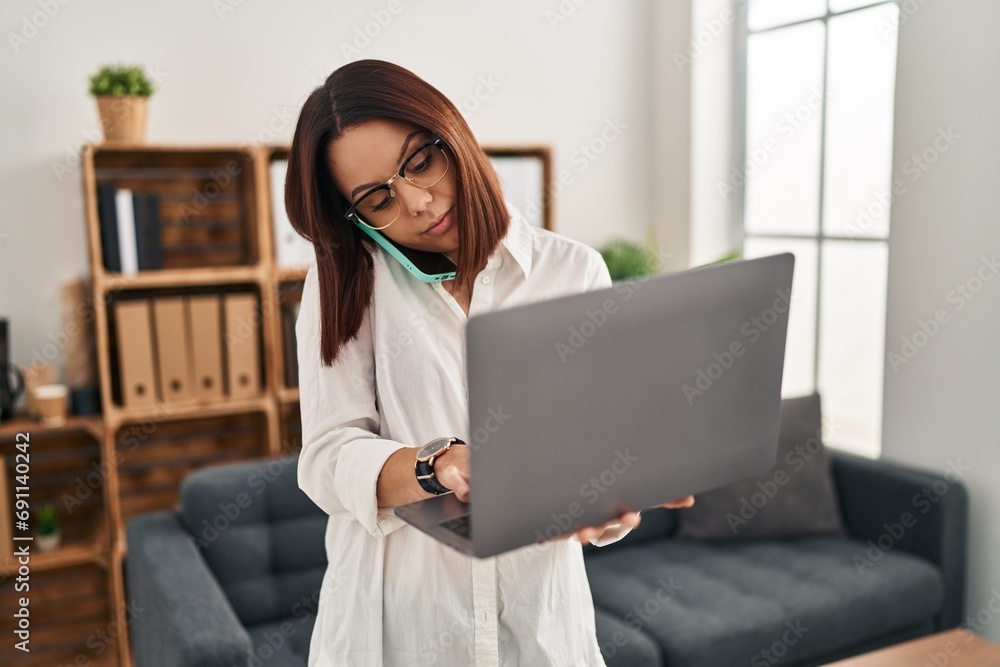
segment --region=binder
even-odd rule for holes
[[[190,367],[191,359],[186,330],[184,300],[180,297],[161,297],[153,300],[153,309],[156,337],[156,356],[158,364],[160,396],[165,403],[181,402],[193,398]]]
[[[221,399],[224,395],[221,309],[220,298],[216,295],[188,297],[187,310],[188,334],[192,356],[192,383],[195,397],[202,400]]]
[[[154,406],[157,401],[157,381],[154,361],[152,331],[149,302],[142,300],[120,301],[114,304],[115,313],[119,371],[123,407]]]
[[[116,208],[116,185],[112,183],[105,183],[98,186],[98,205],[101,241],[101,252],[104,268],[109,272],[121,272],[121,258],[119,246],[117,213]]]
[[[227,294],[223,297],[225,324],[226,370],[228,395],[233,398],[242,398],[255,396],[260,393],[260,334],[261,320],[257,312],[257,297],[253,294]]]

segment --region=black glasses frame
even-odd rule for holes
[[[351,205],[344,215],[345,220],[351,221],[355,219],[363,224],[367,224],[357,215],[357,206],[367,197],[373,193],[382,189],[388,190],[391,197],[396,198],[396,194],[392,189],[391,185],[397,178],[402,177],[415,186],[425,188],[433,186],[421,186],[414,182],[403,173],[407,165],[421,152],[432,145],[437,145],[443,152],[446,145],[443,139],[440,135],[435,135],[411,152],[409,156],[403,160],[397,172],[385,182],[366,191],[358,198],[355,204]]]

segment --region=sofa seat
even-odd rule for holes
[[[923,558],[898,550],[888,550],[861,575],[853,557],[867,558],[868,542],[833,535],[750,541],[705,542],[682,539],[655,539],[607,551],[595,550],[585,560],[597,613],[598,635],[608,665],[683,665],[687,667],[719,667],[723,665],[799,665],[925,622],[940,611],[944,597],[944,582],[938,567]],[[633,641],[628,633],[615,634],[624,620],[625,630],[635,630],[651,639],[662,651],[662,656],[652,654],[646,641]],[[607,624],[610,615],[617,626]]]

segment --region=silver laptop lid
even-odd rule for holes
[[[476,556],[490,555],[607,520],[628,509],[640,509],[766,472],[775,462],[780,412],[780,399],[794,258],[790,252],[756,259],[735,261],[653,278],[618,283],[608,288],[479,314],[469,319],[466,343],[472,465],[471,505]]]

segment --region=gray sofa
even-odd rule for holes
[[[967,494],[963,484],[929,472],[830,450],[832,468],[844,520],[851,537],[821,536],[718,542],[672,539],[676,511],[644,511],[641,526],[617,543],[600,548],[585,545],[585,561],[597,612],[599,642],[609,667],[641,665],[678,667],[763,666],[803,667],[818,665],[959,625],[963,621],[967,533]],[[949,487],[936,503],[913,499],[938,483]],[[920,517],[913,525],[899,530],[901,516],[907,511]]]
[[[945,478],[908,467],[832,452],[832,464],[844,519],[851,537],[822,536],[712,543],[674,538],[675,510],[645,510],[641,526],[615,545],[583,548],[596,608],[598,639],[609,666],[725,667],[729,665],[816,665],[960,624],[963,612],[966,562],[967,497],[963,485],[949,480],[949,491],[899,537],[885,538],[904,512],[913,511],[915,496]],[[129,630],[136,667],[231,667],[235,665],[304,666],[325,566],[324,535],[326,516],[297,488],[295,456],[206,468],[193,473],[183,482],[178,509],[137,516],[127,525],[126,594],[138,612]],[[867,557],[872,564],[861,575],[854,556]],[[888,548],[869,553],[869,540]]]

